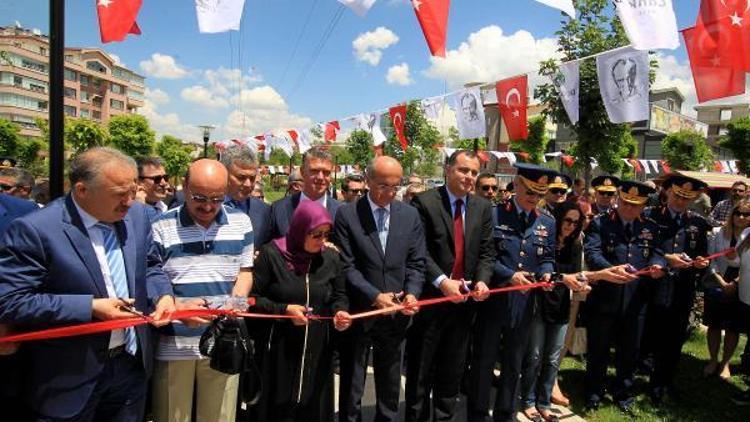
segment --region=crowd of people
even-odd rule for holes
[[[520,163],[510,184],[480,170],[480,159],[473,151],[457,150],[444,163],[445,184],[431,189],[415,174],[405,179],[400,161],[386,156],[376,157],[362,174],[347,175],[338,189],[332,189],[333,157],[323,149],[313,148],[304,155],[301,169],[289,175],[286,197],[266,205],[255,153],[245,148],[229,148],[218,160],[200,159],[191,163],[180,189],[174,190],[159,158],[134,159],[114,149],[99,146],[71,159],[67,196],[42,205],[29,200],[35,184],[7,160],[0,177],[0,335],[146,315],[151,324],[114,329],[105,333],[0,345],[0,403],[9,421],[141,421],[148,416],[157,422],[208,421],[360,421],[367,374],[375,375],[375,421],[399,421],[400,390],[405,389],[405,421],[454,421],[463,413],[469,421],[515,421],[518,411],[533,421],[557,421],[552,404],[570,404],[557,376],[562,358],[569,354],[586,354],[584,397],[587,409],[597,409],[606,398],[628,415],[635,401],[634,377],[640,369],[649,374],[648,395],[655,405],[681,400],[676,378],[697,292],[704,291],[709,355],[704,376],[731,377],[729,364],[741,334],[750,332],[750,206],[745,182],[735,182],[727,199],[707,208],[704,181],[676,174],[665,176],[659,186],[602,175],[587,183],[544,167]],[[207,315],[172,319],[176,311],[227,308],[245,302],[252,297],[250,312],[278,317],[246,320],[257,372],[234,375],[218,371],[201,351],[201,338],[213,320]],[[356,319],[357,314],[383,308],[385,315]],[[749,391],[732,398],[738,405],[750,405]],[[337,415],[335,407],[334,371],[339,374]],[[493,289],[507,287],[519,289],[495,295]],[[611,362],[616,370],[612,380],[606,375]],[[421,302],[447,297],[435,305]]]

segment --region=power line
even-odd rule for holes
[[[345,7],[341,3],[332,17],[321,39],[314,49],[310,57],[303,67],[301,72],[294,85],[290,93],[291,94],[295,93],[299,88],[311,69],[314,65],[342,17],[344,13]]]
[[[295,57],[302,39],[305,33],[318,2],[318,0],[314,0],[309,11],[304,24],[299,33],[293,49],[291,54],[282,73],[278,86],[281,87],[284,82],[289,69]]]

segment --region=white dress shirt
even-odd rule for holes
[[[317,202],[325,208],[327,209],[326,205],[327,203],[327,194],[324,194],[314,202]],[[300,202],[307,200],[312,200],[303,193],[305,192],[300,192],[301,196],[300,197]]]

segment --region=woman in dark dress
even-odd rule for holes
[[[345,284],[338,253],[324,246],[333,222],[324,207],[313,201],[302,201],[294,212],[288,234],[263,246],[256,262],[253,292],[256,297],[255,311],[292,317],[273,322],[268,344],[261,345],[263,381],[261,398],[255,413],[257,422],[303,421],[308,422],[330,422],[333,417],[333,375],[331,359],[331,329],[345,330],[351,323],[345,291]],[[309,314],[321,316],[333,317],[333,321],[308,319]]]

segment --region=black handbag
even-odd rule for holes
[[[202,355],[210,358],[210,367],[216,371],[231,375],[242,374],[243,384],[250,382],[253,388],[244,387],[240,389],[241,400],[250,405],[254,404],[258,401],[261,391],[261,373],[255,361],[253,341],[249,337],[244,318],[236,318],[221,316],[213,320],[210,326],[205,330],[200,339],[199,348]]]

